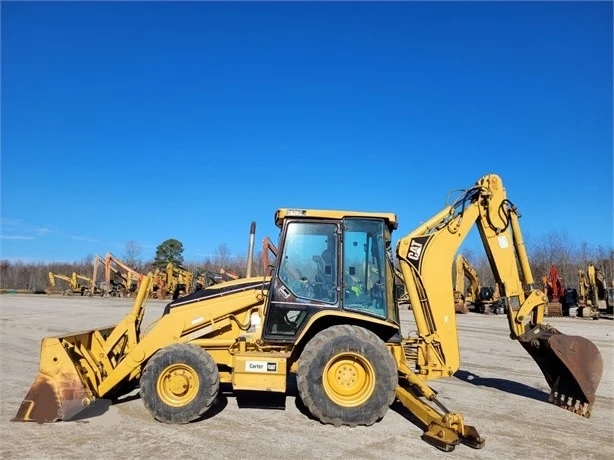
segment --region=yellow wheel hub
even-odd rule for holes
[[[357,353],[349,352],[344,352],[333,357],[329,360],[324,369],[323,380],[324,389],[328,397],[337,404],[344,407],[355,407],[365,403],[371,396],[374,390],[375,384],[375,373],[369,361]]]
[[[160,398],[165,404],[175,407],[181,407],[187,405],[196,397],[199,387],[199,380],[196,371],[190,366],[186,364],[173,364],[164,369],[161,373],[157,381],[157,392]]]

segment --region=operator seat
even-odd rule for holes
[[[314,256],[314,259],[318,265],[315,277],[315,281],[314,292],[316,299],[330,302],[334,300],[334,289],[336,282],[334,264],[335,262],[332,251],[327,249],[322,252],[320,256]]]

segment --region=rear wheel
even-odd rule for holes
[[[372,425],[383,417],[394,400],[398,378],[397,367],[392,355],[383,341],[376,335],[363,327],[346,325],[333,326],[318,333],[305,347],[300,357],[297,372],[297,384],[300,397],[312,415],[322,422],[327,424],[355,426],[360,425]]]
[[[140,394],[146,408],[157,420],[167,423],[188,423],[198,418],[211,408],[217,396],[219,389],[219,373],[216,363],[208,352],[198,346],[187,344],[175,344],[164,348],[155,353],[145,366],[140,381]]]

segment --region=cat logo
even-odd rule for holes
[[[428,243],[431,238],[431,235],[426,235],[424,236],[418,236],[411,239],[407,255],[408,262],[419,272],[421,271],[421,264],[424,254],[425,249]]]
[[[277,364],[273,362],[269,362],[268,364],[267,362],[267,372],[276,372],[277,370]]]
[[[410,246],[408,256],[408,258],[412,260],[417,261],[419,260],[422,253],[423,248],[423,244],[418,242],[414,240],[412,240]]]

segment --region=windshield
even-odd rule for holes
[[[280,278],[296,297],[330,303],[337,303],[337,287],[337,225],[332,223],[292,222],[287,225],[286,235],[279,273]]]

